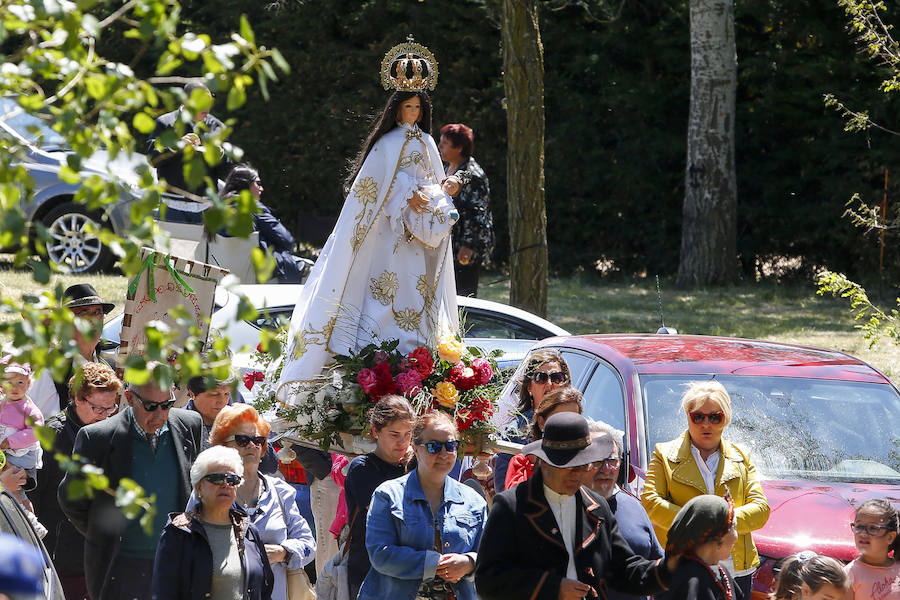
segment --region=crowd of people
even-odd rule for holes
[[[656,446],[640,500],[624,487],[620,471],[624,449],[624,433],[606,424],[584,418],[581,394],[569,385],[568,367],[560,355],[549,353],[531,361],[518,384],[533,414],[519,419],[523,453],[511,457],[504,481],[491,492],[458,480],[459,433],[453,420],[441,411],[417,416],[406,398],[388,395],[370,409],[369,427],[376,449],[351,460],[332,456],[344,510],[323,513],[315,528],[325,530],[346,565],[346,598],[468,599],[569,598],[749,599],[749,580],[759,562],[750,532],[765,524],[769,508],[749,454],[722,436],[733,416],[728,392],[718,383],[696,382],[681,397],[688,429],[676,439]],[[76,493],[82,473],[62,469],[52,455],[38,456],[35,471],[8,462],[1,482],[13,492],[32,487],[20,501],[46,529],[44,540],[69,599],[231,598],[298,599],[297,583],[312,591],[304,567],[315,562],[318,571],[335,556],[317,552],[317,535],[298,507],[297,490],[277,475],[262,472],[269,448],[270,425],[252,406],[230,400],[231,381],[188,382],[191,405],[177,409],[174,391],[153,383],[124,385],[106,363],[86,360],[73,369],[65,407],[45,420],[56,435],[53,453],[79,455],[102,469],[112,485],[129,477],[155,496],[156,512],[148,529],[133,515],[125,516],[112,495]],[[858,506],[852,527],[860,556],[848,565],[807,551],[787,558],[780,568],[774,600],[895,599],[900,591],[900,564],[894,558],[900,535],[898,512],[887,500],[870,500]],[[18,448],[30,448],[35,433],[7,416],[30,401],[21,380],[29,367],[8,358],[2,361],[4,452],[12,460]],[[9,479],[22,470],[25,479]]]
[[[0,482],[15,495],[45,541],[69,600],[146,600],[195,599],[294,600],[313,597],[310,576],[329,583],[322,600],[496,600],[654,597],[669,600],[750,600],[752,576],[761,563],[751,533],[766,524],[770,508],[749,452],[723,435],[732,418],[731,400],[724,386],[709,381],[691,384],[681,398],[687,428],[678,438],[655,446],[640,498],[632,494],[635,473],[623,472],[624,434],[605,423],[584,418],[583,400],[564,358],[553,350],[533,353],[521,368],[517,411],[501,435],[523,445],[520,454],[497,455],[490,483],[460,477],[460,434],[453,418],[437,410],[418,415],[406,398],[387,394],[368,409],[368,428],[375,450],[353,458],[298,446],[281,449],[277,458],[303,464],[308,497],[282,478],[270,439],[271,423],[235,395],[236,378],[205,375],[184,382],[189,402],[179,409],[175,386],[163,387],[155,380],[124,384],[97,354],[100,324],[112,305],[83,283],[66,289],[66,307],[83,322],[75,334],[79,351],[63,380],[31,377],[30,366],[10,358],[1,361],[0,448],[6,464]],[[477,292],[479,265],[489,258],[492,239],[487,180],[472,156],[473,131],[459,123],[441,128],[439,145],[431,136],[431,103],[425,88],[437,78],[427,50],[409,42],[381,69],[395,89],[360,151],[349,176],[343,211],[296,305],[278,390],[288,402],[297,384],[319,376],[336,352],[353,351],[372,341],[396,339],[401,346],[432,339],[443,328],[458,332],[455,278],[471,295]],[[900,598],[899,518],[890,501],[874,500],[859,505],[852,526],[860,556],[846,567],[832,558],[802,552],[783,561],[773,597],[780,600],[883,600]],[[184,148],[197,146],[225,125],[207,112],[196,115],[196,131],[173,135],[185,116],[183,107],[159,118],[150,145],[152,162],[180,199],[167,199],[167,217],[197,224],[205,207],[202,185],[190,186],[183,173]],[[97,474],[58,464],[56,457],[78,456],[101,470],[112,488],[131,480],[153,498],[154,512],[121,509],[117,495],[88,489],[85,478]],[[247,190],[259,200],[263,189],[258,171],[246,165],[227,167],[225,194]],[[287,234],[265,207],[257,226],[280,239],[268,242],[276,252],[288,251]],[[12,584],[32,594],[36,584],[15,579],[0,559],[0,595]],[[57,435],[51,452],[42,453],[33,427],[43,422]],[[351,315],[333,302],[339,288],[343,304],[357,309]],[[187,94],[209,94],[202,84],[190,83]],[[285,275],[291,264],[277,262]]]

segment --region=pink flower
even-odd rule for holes
[[[366,394],[371,394],[377,385],[378,382],[376,374],[373,370],[365,368],[360,371],[357,376],[357,382]]]
[[[420,346],[412,351],[407,357],[410,367],[416,370],[423,380],[434,372],[434,360],[432,354],[427,348]]]
[[[489,361],[483,358],[477,358],[472,361],[471,366],[475,373],[475,377],[478,385],[484,385],[490,382],[493,375],[492,368]]]
[[[477,380],[473,368],[466,366],[462,361],[458,361],[449,371],[448,378],[459,391],[467,391],[473,389],[477,384]]]
[[[422,379],[419,373],[414,370],[409,370],[398,375],[396,379],[397,387],[400,393],[408,397],[414,397],[421,389],[421,385]]]

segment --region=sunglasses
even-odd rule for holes
[[[459,446],[459,440],[451,440],[444,442],[434,441],[426,442],[420,445],[425,447],[428,454],[440,454],[442,447],[449,453],[455,453]]]
[[[239,447],[245,447],[252,443],[259,447],[265,447],[267,440],[266,436],[253,436],[238,434],[237,434],[224,440],[226,442],[234,441]]]
[[[203,479],[215,485],[226,485],[232,487],[237,487],[242,483],[243,479],[241,476],[233,473],[211,473],[204,476]]]
[[[716,412],[707,414],[698,412],[694,412],[690,414],[691,421],[695,424],[701,424],[708,420],[710,424],[715,425],[722,423],[725,414],[721,412]]]
[[[168,401],[156,402],[152,402],[148,401],[142,397],[135,391],[131,390],[132,395],[137,398],[146,412],[155,412],[157,408],[167,411],[173,407],[176,401],[176,400],[173,394]]]
[[[568,375],[562,371],[557,371],[549,373],[541,371],[539,371],[533,374],[532,379],[535,382],[539,384],[545,384],[549,381],[557,385],[566,383],[568,380]]]
[[[850,523],[850,527],[853,532],[857,534],[865,533],[874,537],[880,537],[887,534],[889,528],[884,525],[870,525]]]
[[[584,473],[588,472],[597,468],[601,462],[591,463],[574,467],[562,467],[571,472],[578,473]]]

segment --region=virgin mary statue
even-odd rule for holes
[[[337,222],[307,280],[292,316],[284,362],[277,388],[279,398],[290,405],[298,387],[321,378],[325,367],[333,363],[333,356],[357,351],[369,344],[398,339],[400,352],[408,352],[422,344],[434,344],[438,336],[458,331],[458,317],[449,233],[458,216],[447,190],[454,194],[459,182],[445,176],[439,153],[431,134],[431,104],[426,88],[433,90],[437,79],[437,64],[431,52],[410,40],[389,50],[382,63],[382,82],[386,89],[394,89],[381,116],[363,144],[345,188],[346,199]]]

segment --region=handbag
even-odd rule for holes
[[[287,595],[287,600],[317,600],[317,595],[313,587],[304,568],[298,569],[286,569],[287,573],[286,581]],[[283,502],[277,490],[273,488],[273,491],[277,499],[283,515],[286,531],[286,538],[288,534],[287,523],[287,514],[285,510]]]
[[[347,564],[351,534],[349,532],[345,544],[325,564],[317,577],[316,586],[316,592],[319,600],[350,600],[349,573]],[[358,507],[349,523],[350,529],[359,513]]]

